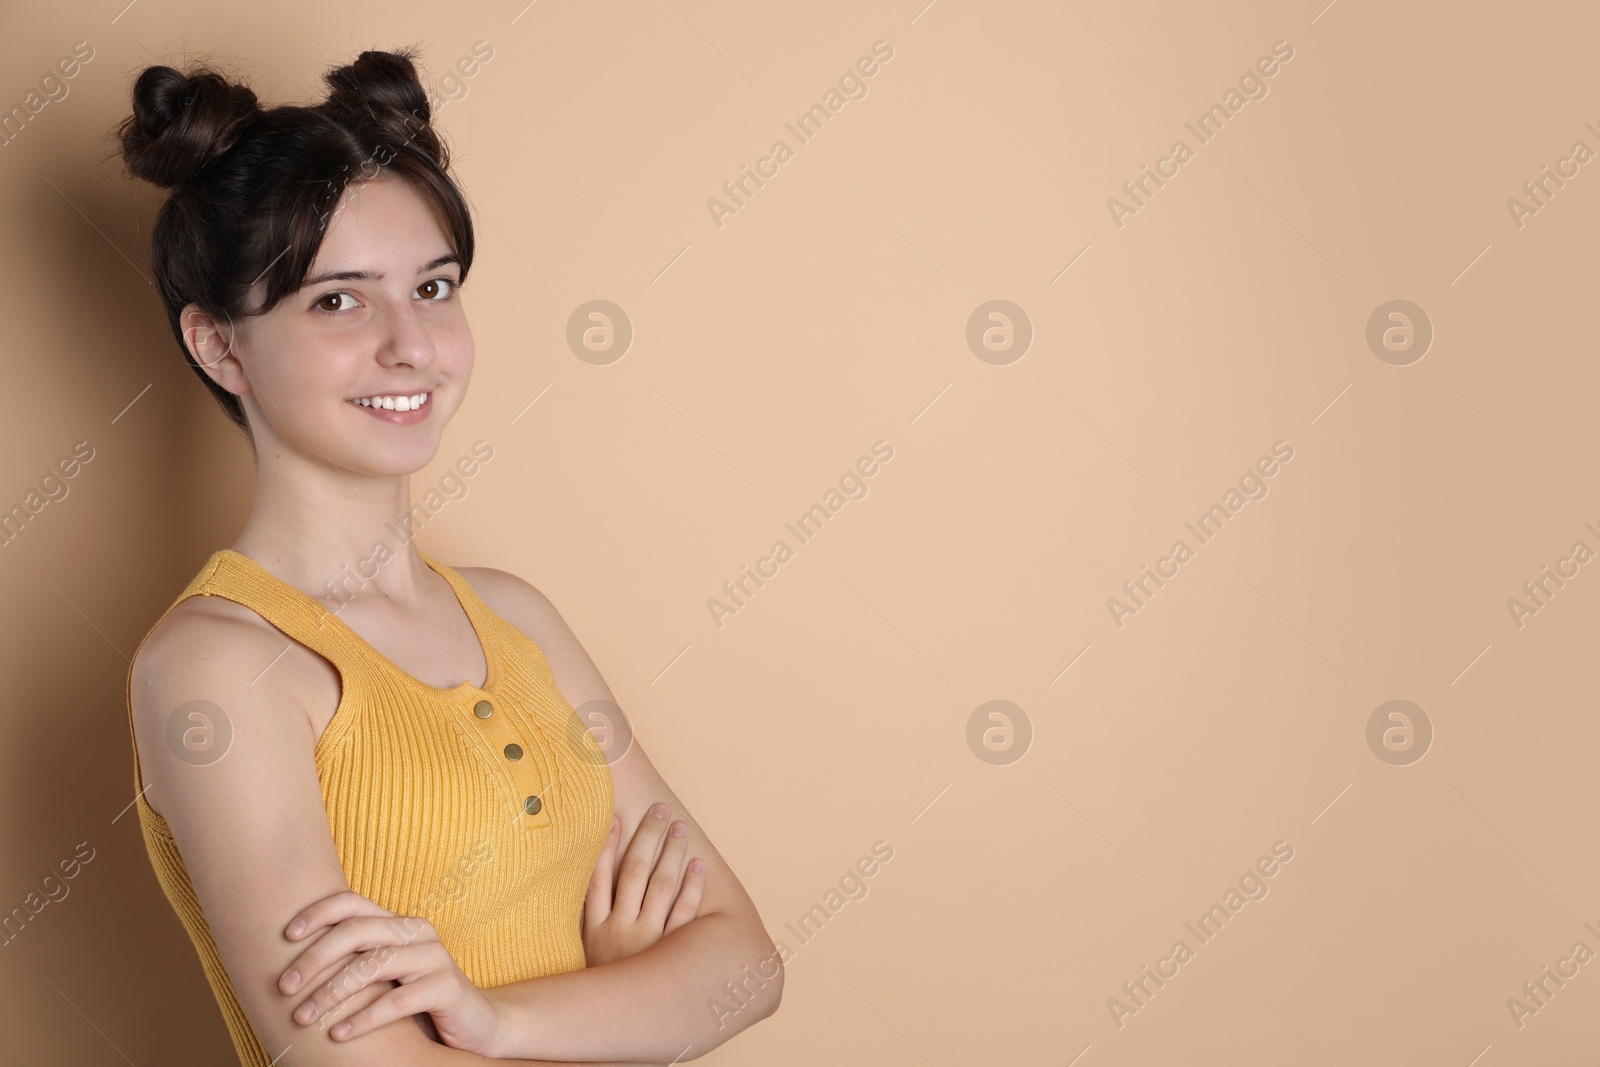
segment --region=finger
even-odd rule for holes
[[[346,919],[318,934],[289,965],[280,977],[279,989],[286,994],[309,988],[326,980],[361,953],[391,945],[402,945],[438,937],[426,920],[389,914],[384,916],[360,916]]]
[[[622,860],[612,911],[619,911],[628,919],[636,918],[653,867],[657,847],[667,828],[667,816],[671,811],[665,803],[657,803],[649,809],[635,832]]]
[[[349,964],[341,968],[329,981],[319,984],[297,1008],[293,1017],[297,1023],[307,1024],[337,1011],[338,1006],[368,986],[392,980],[403,982],[419,980],[433,973],[448,973],[453,963],[441,942],[428,942],[409,946],[385,946],[359,955]]]
[[[687,856],[688,842],[688,824],[679,820],[670,825],[667,841],[655,866],[640,911],[640,916],[651,924],[652,928],[659,927],[663,922],[677,894],[682,868]]]
[[[344,1001],[355,996],[369,986],[382,980],[381,974],[386,953],[397,951],[392,947],[387,946],[373,952],[359,954],[343,965],[326,981],[320,981],[310,988],[310,994],[296,1007],[292,1017],[299,1025],[308,1025],[320,1019],[327,1025],[326,1015]]]
[[[331,1027],[328,1035],[335,1040],[346,1041],[377,1029],[399,1019],[435,1011],[443,1011],[460,1002],[460,996],[446,975],[435,973],[409,983],[401,984],[378,998],[366,1007]]]
[[[359,915],[394,915],[353,890],[344,890],[318,900],[302,909],[291,919],[285,930],[285,936],[292,941],[302,940],[317,930]]]
[[[585,903],[585,920],[587,929],[592,930],[608,917],[612,904],[616,846],[619,835],[620,820],[614,815],[607,838],[591,876]]]
[[[698,908],[702,898],[705,884],[705,861],[697,856],[690,861],[681,889],[663,928],[663,936],[693,920],[698,914]]]
[[[386,912],[381,916],[359,916],[346,919],[325,930],[293,960],[280,978],[279,989],[287,995],[321,981],[350,957],[386,946],[405,945],[420,941],[438,940],[437,932],[425,918],[399,916]]]

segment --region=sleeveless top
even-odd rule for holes
[[[463,973],[482,989],[585,967],[580,921],[587,885],[608,833],[614,809],[613,781],[605,754],[560,692],[540,647],[488,607],[456,571],[422,553],[423,562],[448,581],[477,634],[488,667],[484,684],[441,689],[416,680],[376,650],[324,605],[234,549],[219,549],[164,614],[192,595],[220,596],[249,607],[290,638],[330,660],[342,679],[342,692],[335,714],[312,752],[339,860],[350,888],[397,915],[427,917]],[[270,1067],[275,1061],[249,1023],[218,951],[167,822],[145,800],[134,737],[134,786],[143,839],[159,881],[194,945],[243,1065]],[[129,668],[129,727],[133,729]]]

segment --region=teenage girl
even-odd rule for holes
[[[196,948],[242,1062],[251,1066],[476,1064],[486,1057],[535,1062],[678,1062],[700,1056],[779,1006],[783,967],[748,895],[629,732],[603,678],[556,608],[537,588],[503,570],[450,567],[415,548],[409,477],[435,458],[446,425],[463,403],[475,356],[461,290],[475,254],[472,223],[408,51],[372,52],[327,73],[328,99],[316,105],[261,108],[253,91],[209,69],[144,68],[118,136],[130,172],[170,191],[152,229],[152,269],[184,358],[253,446],[257,480],[251,516],[231,547],[217,550],[143,640],[130,668],[128,697],[139,820],[156,874]],[[453,465],[466,478],[494,454],[483,440]]]

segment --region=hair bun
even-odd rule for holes
[[[326,72],[324,76],[330,90],[322,110],[347,119],[372,123],[385,133],[403,141],[412,141],[442,166],[445,162],[444,150],[431,125],[431,108],[412,59],[418,54],[414,48],[403,48],[392,51],[363,51],[354,62]]]
[[[134,175],[159,187],[172,188],[226,152],[237,141],[244,128],[261,110],[255,93],[246,86],[233,83],[209,68],[196,69],[187,75],[169,66],[160,65],[144,68],[132,89],[133,112],[118,129],[125,163]]]

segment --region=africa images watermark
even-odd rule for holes
[[[1270,891],[1267,880],[1273,878],[1295,855],[1293,847],[1284,840],[1278,840],[1271,846],[1270,855],[1262,855],[1237,880],[1236,887],[1230,886],[1219,902],[1215,902],[1193,922],[1185,921],[1184,925],[1200,947],[1209,944],[1249,903],[1264,900]],[[1142,1011],[1166,983],[1177,976],[1183,966],[1195,958],[1197,950],[1181,938],[1174,941],[1168,954],[1157,959],[1154,968],[1145,963],[1138,978],[1123,982],[1124,999],[1114,996],[1107,998],[1106,1005],[1115,1026],[1120,1030],[1126,1025],[1126,1018]]]
[[[62,501],[69,495],[70,487],[67,483],[81,471],[81,466],[90,462],[95,456],[94,449],[86,439],[75,444],[71,455],[62,457],[38,479],[38,489],[29,489],[20,503],[0,512],[0,547],[8,546],[49,503]]]
[[[396,948],[408,945],[423,932],[426,924],[438,929],[438,922],[434,917],[446,902],[458,902],[467,896],[465,881],[474,877],[497,856],[489,841],[480,839],[473,845],[470,853],[459,858],[418,901],[419,916],[397,915],[383,921],[392,930],[398,929],[398,945],[385,945],[375,953],[365,955],[346,967],[322,988],[339,988],[344,994],[341,1000],[352,995],[378,975],[384,966],[396,956]],[[318,1028],[324,1030],[342,1020],[341,1010],[336,1008],[322,1014],[318,1021]]]
[[[1522,592],[1526,599],[1515,596],[1507,598],[1506,606],[1518,631],[1524,628],[1526,618],[1538,614],[1569,581],[1579,575],[1582,566],[1595,558],[1596,552],[1584,540],[1580,539],[1573,543],[1567,554],[1556,559],[1553,570],[1551,564],[1543,564],[1539,575],[1522,583]],[[1584,527],[1600,540],[1600,532],[1592,521],[1585,521]]]
[[[1142,565],[1140,577],[1124,582],[1122,587],[1127,601],[1115,596],[1107,599],[1106,604],[1112,620],[1120,631],[1125,625],[1125,617],[1138,614],[1164,585],[1180,573],[1180,568],[1194,558],[1198,547],[1206,545],[1218,535],[1229,520],[1243,510],[1248,502],[1266,498],[1270,490],[1267,481],[1280,471],[1280,463],[1286,464],[1294,457],[1294,450],[1285,440],[1274,442],[1270,455],[1263,455],[1238,479],[1237,488],[1230,487],[1219,502],[1212,505],[1192,522],[1185,521],[1184,526],[1196,539],[1196,546],[1191,547],[1187,540],[1181,538],[1173,543],[1168,554],[1158,559],[1153,570],[1149,565]]]
[[[1527,1018],[1538,1014],[1568,981],[1578,976],[1582,967],[1595,958],[1596,952],[1582,939],[1573,943],[1569,954],[1556,959],[1554,970],[1549,964],[1542,964],[1538,979],[1524,981],[1522,987],[1523,997],[1514,996],[1507,998],[1506,1006],[1518,1030],[1525,1028]],[[1593,921],[1586,920],[1583,926],[1600,939],[1600,930]]]
[[[871,56],[862,56],[837,79],[837,88],[828,88],[819,102],[813,104],[792,122],[785,121],[784,125],[801,146],[808,144],[849,101],[865,99],[868,93],[866,81],[878,73],[880,63],[887,64],[894,56],[894,48],[881,38],[873,44]],[[779,174],[782,166],[794,158],[797,150],[782,138],[774,141],[766,154],[756,159],[753,170],[749,165],[741,164],[741,176],[723,183],[722,191],[727,200],[710,197],[705,201],[713,223],[720,231],[726,216],[736,215],[765,183]]]
[[[1515,229],[1524,229],[1527,217],[1538,214],[1566,183],[1563,179],[1572,180],[1581,172],[1580,168],[1595,158],[1596,152],[1584,141],[1580,139],[1573,142],[1567,155],[1558,158],[1553,172],[1549,164],[1542,164],[1540,177],[1523,182],[1522,189],[1526,201],[1515,196],[1507,198],[1506,205]],[[1600,131],[1592,121],[1585,120],[1584,127],[1600,139]]]
[[[14,908],[0,919],[0,947],[6,947],[52,902],[60,902],[68,896],[70,888],[66,883],[77,876],[85,865],[95,858],[96,850],[85,840],[76,845],[73,857],[58,861],[59,879],[53,870],[44,876],[40,883],[43,894],[36,890],[29,890],[22,905]]]
[[[328,596],[340,601],[340,607],[354,599],[365,585],[376,577],[383,566],[397,557],[398,551],[411,543],[425,525],[432,521],[449,503],[465,499],[470,491],[469,480],[481,471],[481,465],[494,459],[494,448],[481,439],[472,445],[470,455],[463,455],[439,478],[436,487],[429,488],[407,514],[400,519],[400,526],[386,520],[383,529],[399,543],[393,547],[385,536],[373,543],[368,554],[356,562],[353,569],[349,562],[340,567],[340,577],[324,580],[322,587]]]
[[[458,57],[456,63],[441,76],[435,91],[427,93],[430,116],[436,119],[438,114],[448,103],[465,99],[471,90],[468,81],[480,73],[481,67],[491,61],[495,54],[493,46],[483,39],[479,39],[471,46],[471,54]]]
[[[465,99],[471,90],[468,81],[480,73],[482,66],[494,58],[494,48],[481,38],[473,44],[470,55],[462,55],[426,94],[429,117],[424,119],[416,108],[399,116],[407,132],[406,143],[410,143],[437,118],[439,112],[450,102]],[[336,218],[347,204],[344,195],[347,189],[354,195],[362,185],[377,178],[396,155],[396,150],[387,143],[380,140],[371,155],[362,161],[356,175],[348,175],[348,166],[341,168],[341,174],[325,183],[322,193],[323,205],[317,216],[318,227],[324,231],[328,228],[327,217],[331,212]]]
[[[868,493],[867,480],[879,472],[879,461],[886,464],[894,455],[893,447],[881,439],[873,443],[870,456],[863,455],[837,481],[838,488],[830,487],[820,500],[784,526],[799,544],[808,544],[849,501],[863,499]],[[720,630],[726,616],[737,614],[769,579],[776,577],[782,565],[792,560],[797,552],[782,538],[772,544],[767,554],[756,559],[753,572],[750,565],[742,565],[739,577],[724,582],[722,587],[726,601],[715,596],[708,598],[706,603],[713,625]]]
[[[1215,103],[1192,122],[1185,121],[1184,126],[1195,138],[1199,147],[1210,143],[1251,100],[1263,100],[1269,93],[1268,81],[1280,71],[1279,63],[1287,64],[1294,56],[1294,50],[1286,41],[1280,40],[1273,43],[1270,55],[1262,55],[1237,81],[1237,88],[1230,87],[1223,95],[1221,103]],[[1168,154],[1157,159],[1153,168],[1148,164],[1141,165],[1141,176],[1123,182],[1122,187],[1128,203],[1113,196],[1107,199],[1106,204],[1112,223],[1119,229],[1123,229],[1125,216],[1136,215],[1165,183],[1179,174],[1182,166],[1194,158],[1197,150],[1180,137],[1173,142]]]
[[[894,858],[894,849],[887,841],[877,840],[871,847],[871,855],[863,855],[837,879],[838,890],[829,888],[820,903],[816,903],[794,923],[786,922],[785,926],[802,946],[814,940],[828,922],[850,902],[865,899],[869,891],[868,881]],[[797,953],[783,939],[777,939],[774,953],[759,960],[754,974],[749,963],[743,966],[740,979],[724,982],[726,1000],[708,999],[707,1005],[719,1029],[733,1016],[755,999],[753,995],[778,976],[780,966],[786,967]]]
[[[48,69],[38,80],[38,90],[29,90],[20,104],[14,105],[0,113],[0,147],[9,146],[23,131],[51,103],[62,103],[71,92],[68,82],[79,74],[82,68],[95,58],[96,52],[88,40],[80,40],[71,45],[71,53],[57,58],[53,69]]]

